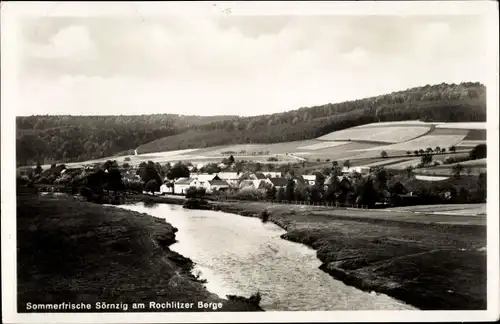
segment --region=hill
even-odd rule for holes
[[[358,100],[299,109],[282,113],[240,118],[236,120],[225,120],[197,126],[184,133],[155,140],[138,147],[138,153],[144,153],[206,147],[221,145],[251,143],[273,143],[295,141],[317,138],[332,132],[375,122],[415,120],[438,122],[486,122],[486,89],[481,83],[473,83],[449,84],[443,83],[438,85],[420,87],[369,98]]]
[[[167,136],[183,132],[191,127],[217,121],[238,118],[234,116],[191,116],[168,114],[159,114],[155,115],[125,116],[29,116],[16,118],[16,135],[17,163],[23,165],[34,164],[38,161],[43,164],[49,164],[55,162],[66,162],[87,160],[115,155],[127,150],[132,150],[143,143]]]
[[[376,122],[418,120],[430,122],[484,122],[486,118],[486,89],[481,83],[470,83],[429,85],[364,99],[299,109],[281,113],[249,117],[221,116],[207,117],[172,115],[114,116],[34,116],[17,118],[17,165],[35,164],[37,160],[45,164],[56,162],[71,162],[102,158],[120,154],[132,154],[132,150],[137,148],[139,154],[237,144],[280,143],[315,139],[332,132]],[[419,128],[413,135],[418,135],[426,128]],[[359,150],[364,148],[358,142]]]

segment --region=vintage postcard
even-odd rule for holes
[[[2,320],[6,323],[63,323],[268,322],[493,321],[499,319],[498,120],[498,3],[489,1],[295,2],[59,2],[2,2],[1,20],[2,206]]]

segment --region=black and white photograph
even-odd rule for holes
[[[2,189],[2,316],[5,323],[186,322],[313,321],[391,321],[494,320],[499,318],[498,179],[498,3],[489,1],[299,2],[68,2],[28,3],[2,1]]]

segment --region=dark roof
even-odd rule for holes
[[[286,186],[288,182],[289,181],[285,178],[271,178],[269,179],[274,186]]]
[[[265,179],[266,179],[266,176],[261,172],[256,172],[255,175],[258,180]]]
[[[333,182],[334,176],[328,176],[324,183],[326,185],[331,185]],[[343,181],[348,181],[346,182],[350,183],[350,181],[347,177],[341,176],[337,176],[337,180],[339,183]]]
[[[226,181],[222,180],[212,180],[207,182],[211,185],[222,186],[229,186],[229,185]]]

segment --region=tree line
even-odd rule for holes
[[[486,121],[486,97],[485,88],[481,83],[443,84],[420,87],[375,97],[333,104],[329,104],[274,114],[239,118],[235,120],[225,120],[192,127],[185,132],[152,141],[139,147],[139,153],[145,153],[159,151],[206,147],[231,144],[256,143],[272,143],[312,139],[336,131],[365,124],[382,121],[395,121],[416,120],[440,122],[459,122]]]
[[[18,165],[34,164],[38,161],[48,165],[54,162],[72,162],[122,154],[131,154],[133,149],[138,148],[139,153],[206,147],[219,145],[253,143],[272,143],[311,139],[336,131],[373,122],[414,120],[459,122],[486,121],[486,90],[483,84],[469,82],[458,84],[447,84],[429,85],[369,98],[311,107],[306,107],[286,112],[249,117],[223,116],[187,116],[166,114],[134,116],[40,116],[16,117],[17,133],[16,144]]]
[[[189,116],[166,114],[159,114],[155,115],[127,116],[32,116],[16,118],[16,156],[18,165],[33,165],[39,162],[46,164],[51,164],[55,162],[63,163],[87,160],[122,154],[134,154],[133,150],[142,144],[156,139],[180,133],[192,126],[235,117],[236,116]]]

